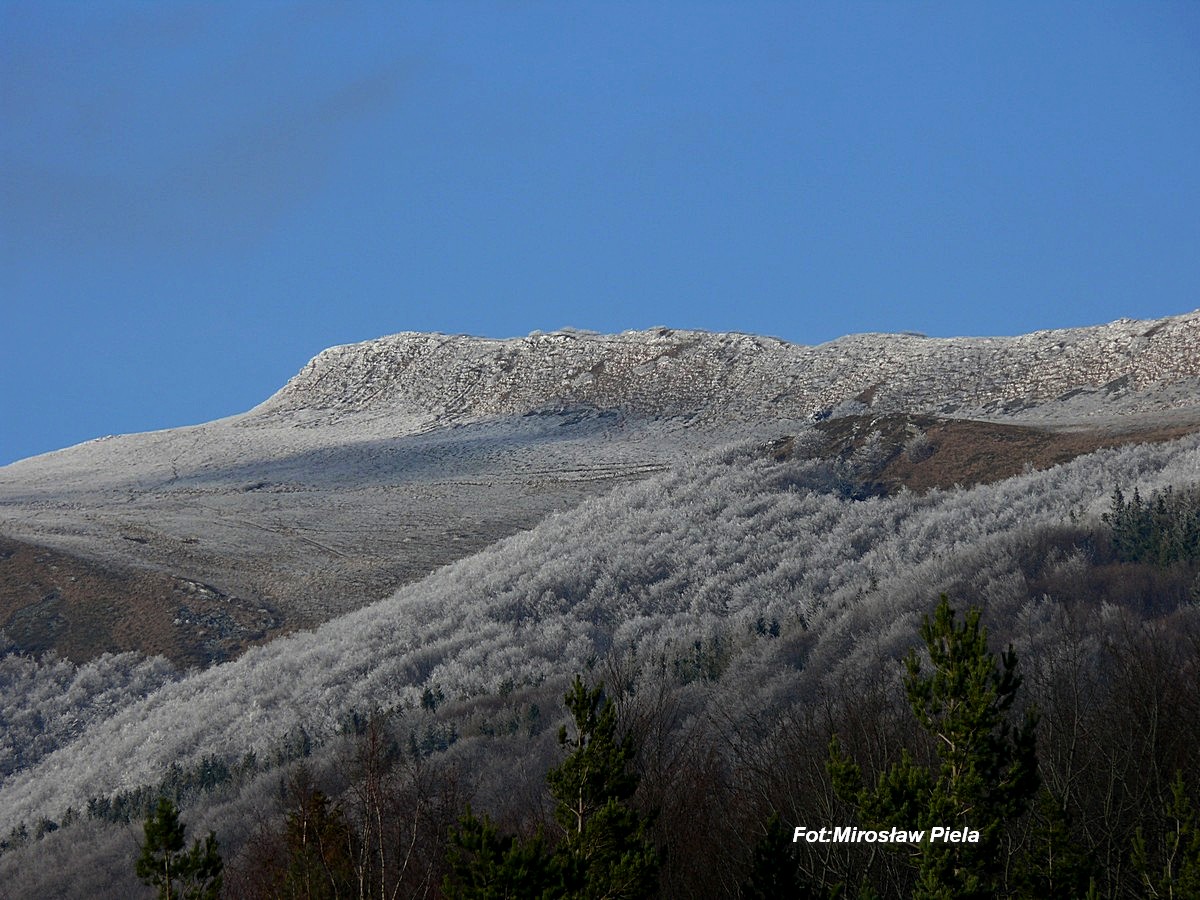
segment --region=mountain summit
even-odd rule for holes
[[[351,413],[395,411],[444,418],[519,415],[551,405],[582,405],[649,415],[701,415],[705,420],[752,420],[766,416],[798,417],[816,413],[868,392],[871,405],[891,411],[1003,414],[1063,398],[1091,394],[1101,401],[1090,413],[1112,415],[1114,398],[1126,399],[1121,410],[1177,408],[1197,396],[1158,389],[1200,375],[1200,310],[1190,314],[1153,321],[1121,320],[1104,326],[1039,332],[1006,338],[931,338],[908,334],[861,334],[810,347],[747,334],[658,329],[609,335],[569,330],[504,340],[407,332],[323,351],[254,413],[270,420],[296,413],[326,413],[335,418]],[[1072,409],[1081,414],[1088,407],[1078,402]]]

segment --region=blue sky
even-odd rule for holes
[[[756,332],[812,344],[857,331],[918,330],[932,335],[999,334],[1186,312],[1200,303],[1200,3],[992,3],[52,3],[0,3],[0,464],[104,434],[191,424],[241,411],[264,399],[321,348],[410,329],[510,336],[567,325],[610,332],[656,325]]]

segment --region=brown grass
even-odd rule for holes
[[[277,627],[277,617],[268,610],[246,604],[206,587],[158,572],[109,565],[34,544],[0,537],[0,626],[19,650],[39,655],[50,650],[79,663],[107,652],[132,650],[164,655],[180,666],[205,665],[235,656],[248,646],[266,639]]]
[[[896,416],[852,416],[821,422],[815,427],[825,435],[824,455],[848,458],[875,432],[880,432],[887,460],[873,476],[879,488],[889,493],[903,486],[920,493],[933,489],[995,482],[1021,473],[1027,467],[1046,469],[1102,448],[1175,439],[1200,430],[1198,425],[1159,423],[1130,430],[1104,429],[1056,431],[1025,426],[919,416]],[[906,442],[918,433],[924,433],[933,451],[924,459],[912,460],[904,450]]]

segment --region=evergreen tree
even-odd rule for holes
[[[915,649],[906,660],[905,688],[911,708],[922,728],[934,738],[938,765],[924,767],[905,749],[900,762],[881,774],[874,788],[864,785],[860,767],[842,751],[836,737],[832,740],[829,766],[837,795],[857,808],[864,825],[871,828],[897,827],[927,831],[926,841],[912,853],[917,875],[914,898],[989,898],[1004,893],[1001,841],[1005,823],[1024,812],[1039,785],[1035,749],[1035,714],[1027,712],[1023,725],[1013,728],[1008,718],[1021,682],[1012,648],[1000,656],[1000,666],[988,648],[978,609],[969,610],[960,626],[945,594],[931,619],[925,618],[921,631],[933,670],[926,675]],[[928,842],[928,831],[935,826],[978,831],[979,843]]]
[[[1069,817],[1063,807],[1044,787],[1037,800],[1028,839],[1029,846],[1017,868],[1021,895],[1046,900],[1076,900],[1080,898],[1092,898],[1097,892],[1096,880],[1099,873],[1093,854],[1088,847],[1072,837]]]
[[[309,771],[301,767],[291,783],[292,805],[287,814],[284,832],[287,861],[282,881],[286,896],[322,900],[348,896],[358,887],[354,865],[354,853],[357,847],[357,838],[342,812],[315,784]]]
[[[144,841],[141,854],[136,863],[136,873],[143,883],[157,888],[161,900],[216,900],[221,890],[223,864],[215,834],[211,831],[203,841],[197,839],[189,850],[185,850],[185,826],[179,821],[177,808],[167,798],[160,798],[154,811],[144,824]]]
[[[1144,501],[1136,489],[1128,502],[1118,485],[1111,498],[1110,510],[1101,517],[1111,527],[1113,547],[1117,559],[1126,562],[1143,562],[1166,568],[1178,562],[1193,563],[1200,561],[1200,489],[1194,486],[1176,490],[1170,486],[1153,493],[1148,501]]]
[[[574,720],[574,735],[561,728],[558,741],[568,753],[562,764],[548,773],[547,780],[555,805],[555,818],[562,831],[562,842],[550,853],[540,833],[529,841],[501,833],[486,816],[480,820],[468,809],[457,827],[451,830],[448,863],[451,871],[443,887],[446,897],[476,900],[506,900],[512,898],[567,898],[574,900],[633,900],[654,895],[658,870],[657,856],[647,835],[647,821],[628,804],[639,784],[632,767],[635,750],[631,739],[618,737],[615,708],[600,686],[589,690],[577,676],[564,701]]]
[[[562,874],[555,858],[547,852],[541,834],[525,842],[514,835],[503,835],[486,815],[481,819],[475,816],[468,807],[457,827],[452,828],[447,859],[450,871],[443,886],[443,894],[451,900],[548,900],[562,896]]]
[[[1141,829],[1135,834],[1131,859],[1132,868],[1139,882],[1138,888],[1148,897],[1160,898],[1200,898],[1200,818],[1187,796],[1182,771],[1177,770],[1171,786],[1171,798],[1164,811],[1165,832],[1160,840],[1157,854],[1153,854]]]
[[[786,897],[795,900],[840,900],[844,894],[844,885],[840,883],[827,887],[813,885],[801,871],[791,832],[776,812],[768,820],[766,834],[755,844],[750,872],[741,892],[742,900],[775,900]]]
[[[658,867],[657,856],[648,837],[646,820],[629,805],[639,781],[632,768],[635,750],[632,740],[617,735],[616,710],[610,699],[604,697],[602,685],[589,690],[577,675],[564,700],[574,720],[574,735],[569,734],[566,727],[560,729],[559,743],[569,754],[560,766],[548,773],[547,782],[556,802],[555,817],[565,836],[558,850],[570,896],[581,898],[633,898],[650,896],[655,889]]]

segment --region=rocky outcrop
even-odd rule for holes
[[[349,413],[390,412],[456,419],[527,413],[538,409],[586,406],[652,415],[689,416],[710,420],[822,414],[848,401],[879,409],[984,415],[1012,413],[1042,403],[1092,397],[1093,405],[1076,399],[1077,414],[1101,413],[1123,398],[1127,409],[1173,408],[1193,401],[1196,392],[1160,389],[1200,378],[1200,311],[1155,321],[1120,320],[1107,325],[999,338],[930,338],[914,335],[859,334],[812,347],[752,335],[660,329],[611,335],[566,331],[502,340],[432,334],[403,333],[358,344],[333,347],[319,354],[279,392],[255,410],[256,418],[267,421],[302,411],[327,422]]]

